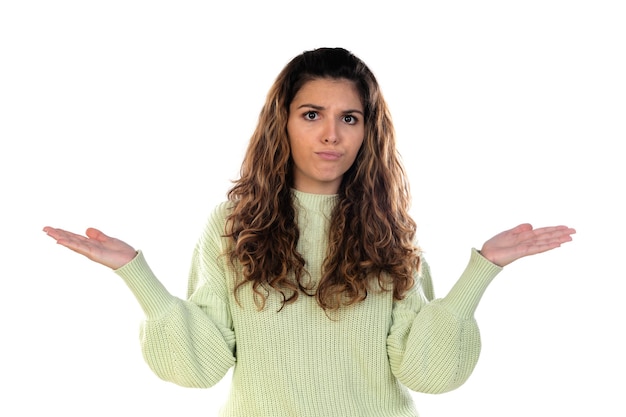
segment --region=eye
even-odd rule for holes
[[[315,120],[318,118],[318,114],[316,111],[312,111],[312,110],[304,113],[304,118],[307,120]]]
[[[352,115],[344,115],[343,117],[343,121],[348,124],[353,125],[357,123],[358,122],[358,118]]]

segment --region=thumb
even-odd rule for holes
[[[111,238],[99,230],[95,228],[88,228],[85,233],[87,234],[85,235],[91,239],[96,240],[101,242]]]

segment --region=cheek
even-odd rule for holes
[[[362,149],[365,145],[363,139],[362,139],[356,143],[354,147],[352,158],[352,162],[351,165],[353,165],[356,161],[359,155],[359,154],[362,150]]]
[[[290,153],[293,153],[294,147],[294,138],[297,138],[297,135],[294,134],[293,130],[290,126],[290,122],[289,124],[288,122],[286,130],[287,136],[287,142],[289,146]]]
[[[359,156],[360,148],[355,147],[354,151],[353,149],[350,155],[350,159],[347,161],[346,161],[348,164],[348,168],[354,166],[356,163]]]
[[[365,142],[363,136],[360,136],[358,140],[356,140],[354,148],[355,148],[355,156],[358,154],[361,149],[365,146]]]
[[[301,146],[303,139],[307,136],[303,135],[302,129],[298,127],[297,123],[292,123],[288,122],[286,130],[287,134],[287,138],[291,149],[294,149]]]
[[[288,142],[289,146],[289,155],[292,162],[297,165],[300,165],[304,151],[302,146],[299,142],[299,138],[292,139],[292,136],[289,136]]]

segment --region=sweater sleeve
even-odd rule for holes
[[[473,248],[469,263],[461,276],[445,298],[433,300],[432,282],[428,266],[424,261],[418,286],[404,299],[395,302],[392,314],[392,324],[387,341],[389,358],[392,371],[402,384],[415,391],[427,393],[442,393],[456,389],[468,379],[478,360],[481,346],[479,330],[474,317],[474,313],[481,298],[487,287],[502,268],[488,261]]]
[[[206,388],[215,385],[235,363],[235,337],[226,294],[224,268],[220,263],[219,244],[221,237],[214,234],[217,225],[210,223],[194,251],[189,280],[189,289],[188,300],[184,300],[171,295],[154,275],[140,251],[134,260],[116,271],[124,280],[139,302],[146,316],[146,320],[142,323],[140,338],[143,356],[154,373],[162,379],[186,387]]]

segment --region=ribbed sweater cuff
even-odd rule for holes
[[[491,282],[503,268],[492,263],[481,255],[474,247],[473,247],[468,265],[459,279],[441,303],[460,317],[466,319],[472,318],[482,296]]]
[[[135,296],[148,319],[156,319],[162,317],[171,308],[174,298],[156,277],[147,263],[142,252],[138,251],[137,256],[131,261],[114,272],[122,278]]]

